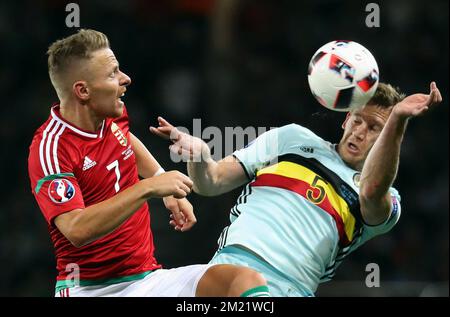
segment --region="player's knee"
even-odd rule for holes
[[[267,286],[267,282],[263,275],[252,269],[245,267],[235,267],[235,274],[233,279],[229,285],[228,296],[237,297],[241,296],[248,291],[256,288],[262,286]]]
[[[247,288],[255,287],[263,285],[267,285],[267,282],[263,275],[252,269],[246,268],[247,267],[243,267],[238,269],[242,272],[240,272],[240,276],[239,279],[242,280],[242,283],[249,287]]]

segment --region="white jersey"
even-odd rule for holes
[[[389,231],[398,221],[400,214],[400,196],[394,188],[390,189],[392,200],[391,214],[385,222],[376,226],[371,226],[364,223],[360,213],[359,196],[359,172],[347,166],[336,151],[335,146],[319,137],[309,130],[296,124],[290,124],[264,133],[246,148],[234,152],[234,156],[239,160],[251,181],[246,185],[230,215],[231,225],[224,229],[219,240],[219,251],[226,246],[241,246],[253,252],[300,287],[315,292],[319,283],[331,279],[334,275],[337,267],[346,256],[371,238]]]

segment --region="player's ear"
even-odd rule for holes
[[[351,115],[351,112],[348,112],[344,121],[342,124],[341,128],[342,126],[342,130],[343,128],[345,131],[345,127]]]
[[[81,100],[82,101],[87,101],[89,98],[89,88],[87,87],[87,83],[84,81],[77,81],[73,84],[72,89],[73,87],[73,92],[77,98]]]

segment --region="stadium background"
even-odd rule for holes
[[[448,1],[377,1],[381,8],[380,28],[369,28],[365,25],[367,1],[224,0],[116,1],[80,1],[81,27],[97,29],[107,34],[123,69],[133,80],[125,99],[130,114],[133,133],[140,137],[165,168],[186,171],[185,164],[173,164],[169,159],[168,144],[149,133],[148,128],[160,114],[178,125],[192,128],[192,118],[202,118],[202,126],[233,127],[237,126],[274,127],[294,122],[304,125],[330,141],[338,142],[341,132],[340,125],[345,115],[321,110],[309,92],[306,75],[309,59],[322,44],[335,39],[352,39],[368,47],[377,59],[382,80],[400,86],[406,93],[427,92],[430,80],[436,80],[444,98],[443,104],[425,117],[411,121],[403,145],[399,175],[395,184],[402,196],[403,216],[392,232],[372,241],[344,261],[334,281],[323,285],[317,294],[324,296],[448,296],[449,205],[448,200]],[[28,148],[34,131],[48,116],[50,104],[57,100],[47,75],[46,49],[51,42],[76,31],[65,26],[65,3],[56,0],[0,2],[0,83],[2,98],[0,133],[2,142],[0,208],[0,296],[51,296],[56,272],[53,251],[44,220],[31,194],[27,171]],[[168,268],[190,264],[207,262],[214,252],[220,231],[228,222],[228,211],[240,191],[236,191],[216,198],[205,198],[194,194],[190,196],[199,221],[192,231],[182,234],[171,230],[168,225],[168,215],[160,201],[151,202],[152,223],[159,262]],[[373,262],[381,266],[381,288],[368,288],[364,286],[366,264]]]

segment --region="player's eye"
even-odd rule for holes
[[[110,77],[114,78],[118,72],[119,71],[117,67],[116,67],[110,75]]]
[[[373,125],[369,126],[369,128],[371,131],[378,132],[381,130],[379,126],[377,125]]]

